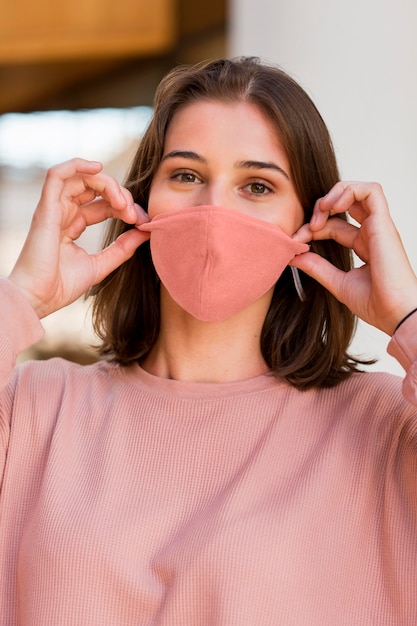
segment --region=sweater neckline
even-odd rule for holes
[[[251,378],[232,382],[216,383],[194,382],[182,381],[160,377],[152,374],[143,369],[139,364],[134,364],[123,369],[124,374],[130,381],[147,388],[154,393],[158,393],[163,395],[178,396],[202,397],[206,398],[224,396],[244,395],[277,388],[277,386],[281,386],[287,384],[283,381],[278,379],[270,372]]]

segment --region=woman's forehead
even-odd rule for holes
[[[229,153],[241,150],[249,150],[250,154],[242,154],[241,158],[257,158],[264,161],[267,152],[288,160],[277,128],[257,104],[243,101],[229,102],[214,100],[199,100],[182,106],[176,111],[167,130],[164,145],[164,154],[173,150],[193,150],[199,153],[203,150],[209,151],[216,148],[225,150]]]

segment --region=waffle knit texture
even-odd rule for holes
[[[332,389],[301,392],[269,375],[234,383],[213,384],[187,383],[154,377],[137,366],[124,368],[104,363],[82,366],[57,359],[14,366],[15,354],[41,337],[43,330],[30,306],[7,280],[0,281],[1,305],[0,378],[0,625],[4,626],[416,626],[417,622],[417,412],[416,405],[417,314],[399,328],[388,349],[408,370],[403,387],[400,377],[381,373],[358,374]]]

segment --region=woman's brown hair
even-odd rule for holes
[[[316,200],[324,195],[340,179],[331,138],[323,120],[311,99],[295,81],[279,68],[261,63],[255,58],[217,60],[193,66],[181,66],[174,69],[162,80],[155,94],[153,117],[141,141],[125,183],[137,203],[147,210],[151,182],[162,158],[166,133],[173,116],[179,108],[191,102],[200,100],[243,101],[256,104],[273,123],[289,159],[292,180],[305,212],[305,222],[309,221]],[[276,284],[270,308],[264,323],[261,339],[261,347],[264,359],[275,375],[302,389],[333,386],[358,369],[359,360],[351,358],[347,352],[355,327],[355,319],[352,313],[316,281],[301,272],[304,295],[302,303],[295,290],[290,270],[287,268]],[[149,241],[138,248],[133,257],[91,290],[94,296],[93,315],[95,330],[102,341],[101,354],[123,365],[146,358],[156,341],[159,333],[159,282],[151,259]],[[343,271],[350,270],[351,253],[333,240],[312,242],[311,248]],[[104,245],[108,245],[130,226],[118,220],[112,220]]]

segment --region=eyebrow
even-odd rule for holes
[[[238,162],[237,167],[241,168],[254,169],[272,169],[280,173],[288,179],[289,179],[289,175],[278,165],[272,162],[267,162],[251,160],[247,161]]]
[[[274,163],[254,160],[247,160],[236,163],[236,168],[255,169],[271,169],[280,173],[289,180],[290,178],[288,174],[281,167]],[[207,163],[206,159],[194,151],[180,150],[173,150],[165,155],[162,159],[162,161],[172,158],[182,158],[197,161],[205,164]]]
[[[190,151],[173,150],[164,156],[161,161],[164,161],[170,158],[181,158],[194,160],[202,163],[206,163],[206,160],[202,156],[197,153]]]

